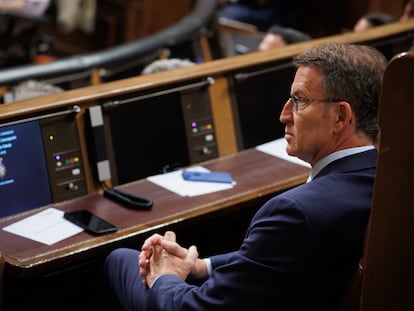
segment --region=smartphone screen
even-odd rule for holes
[[[81,227],[86,231],[95,235],[109,233],[114,232],[118,229],[112,224],[92,213],[86,210],[79,210],[75,211],[65,212],[64,218]]]

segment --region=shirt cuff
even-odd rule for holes
[[[206,267],[208,275],[211,275],[212,271],[212,264],[210,258],[206,258],[202,259],[204,260]]]

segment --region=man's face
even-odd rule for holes
[[[285,124],[285,138],[287,142],[286,150],[289,155],[296,156],[312,165],[317,161],[331,152],[335,150],[335,136],[334,129],[336,117],[334,110],[335,103],[324,103],[325,97],[322,91],[321,83],[322,79],[322,74],[315,67],[299,67],[297,71],[291,87],[291,95],[304,101],[298,106],[298,111],[294,111],[296,106],[291,98],[286,102],[280,115],[280,121]],[[313,101],[308,100],[313,99]]]

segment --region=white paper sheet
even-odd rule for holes
[[[289,161],[294,162],[294,163],[308,167],[311,167],[310,164],[298,158],[293,156],[289,156],[286,151],[286,147],[287,143],[285,139],[286,138],[281,138],[276,140],[257,146],[256,149],[258,150],[269,154],[283,159]]]
[[[209,182],[187,181],[182,178],[182,170],[178,170],[173,172],[157,175],[151,176],[146,179],[158,185],[178,194],[182,196],[195,196],[214,192],[233,188],[235,184],[217,183]],[[208,172],[209,170],[201,166],[197,166],[186,169],[194,172],[195,171]]]
[[[63,218],[64,211],[53,208],[49,208],[36,214],[4,227],[3,230],[45,244],[50,245],[60,241],[83,231],[83,229],[75,225]]]

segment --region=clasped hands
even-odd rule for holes
[[[203,260],[198,258],[199,255],[196,246],[191,246],[187,249],[179,245],[176,241],[176,237],[175,233],[171,231],[167,231],[163,236],[159,234],[155,234],[144,241],[139,258],[140,275],[144,277],[145,283],[150,289],[154,282],[160,275],[167,274],[172,274],[177,276],[181,279],[185,281],[190,274],[192,278],[197,279],[207,276],[207,269]]]

